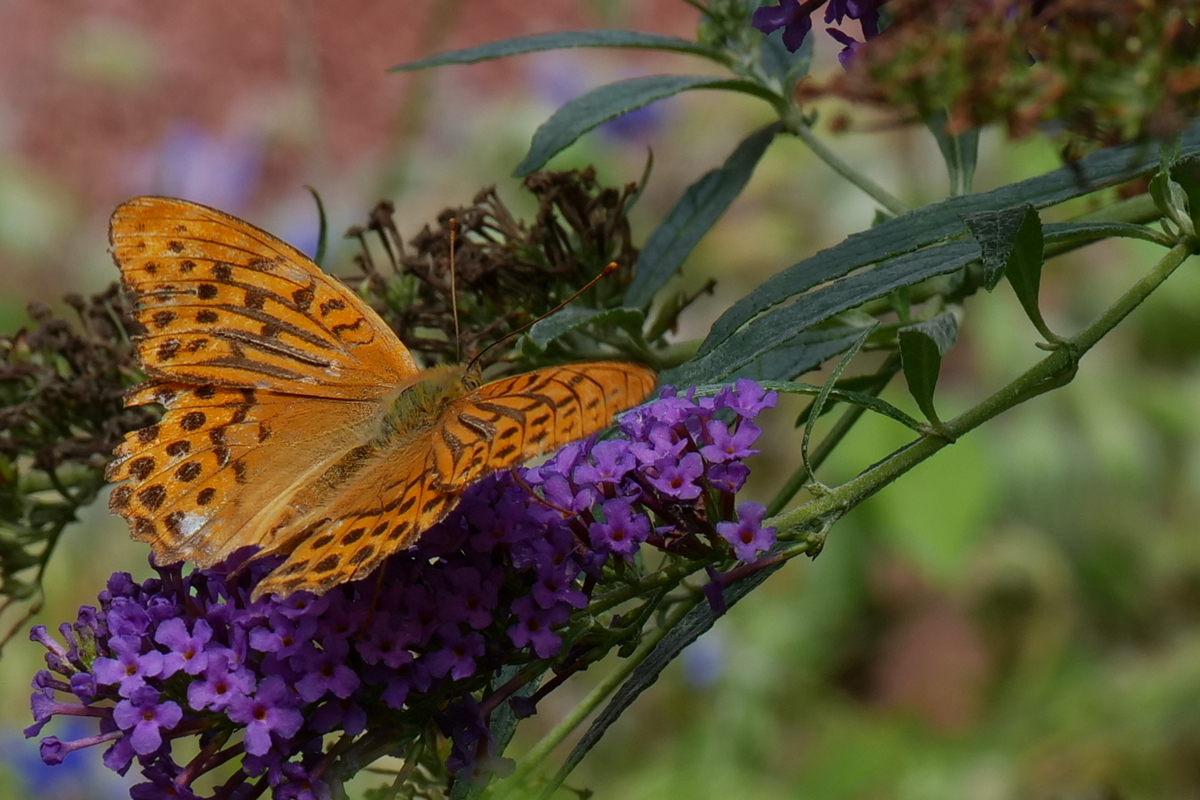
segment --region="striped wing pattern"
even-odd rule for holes
[[[148,331],[135,342],[142,362],[150,376],[186,383],[262,388],[308,396],[359,399],[375,397],[400,378],[418,373],[411,355],[372,309],[293,247],[247,223],[210,208],[177,199],[147,197],[129,201],[116,209],[109,228],[113,256],[121,270],[123,286],[139,299],[138,319]]]
[[[448,411],[416,439],[405,444],[399,452],[384,453],[338,499],[338,517],[330,518],[297,545],[287,560],[256,587],[255,594],[276,593],[282,595],[301,589],[321,593],[333,585],[367,575],[388,555],[413,543],[418,534],[445,517],[456,505],[461,491],[480,478],[605,428],[617,413],[638,403],[653,390],[656,374],[641,366],[620,362],[594,362],[548,368],[490,382],[452,403]]]

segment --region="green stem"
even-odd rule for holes
[[[850,481],[771,521],[784,537],[804,535],[817,524],[824,527],[956,439],[1009,409],[1032,397],[1063,385],[1073,377],[1079,359],[1150,295],[1198,247],[1198,241],[1188,236],[1179,242],[1142,278],[1097,319],[1073,338],[1063,342],[1050,354],[1009,384],[980,403],[944,425],[941,431],[914,441]]]
[[[563,719],[530,750],[519,761],[513,774],[497,786],[493,795],[494,800],[501,800],[524,790],[527,779],[545,760],[554,749],[564,740],[614,691],[621,686],[637,667],[651,654],[658,643],[702,598],[697,597],[691,600],[679,603],[670,613],[660,626],[645,635],[641,643],[630,657],[622,660],[618,667],[600,683]],[[542,791],[538,798],[544,800],[558,788],[558,783],[551,781]]]
[[[815,155],[837,173],[870,196],[894,216],[900,216],[909,210],[906,205],[834,153],[812,130],[808,125],[802,122],[787,125],[789,131],[806,144]]]
[[[1175,243],[1175,239],[1162,232],[1145,225],[1110,220],[1108,221],[1097,221],[1102,227],[1090,230],[1085,233],[1048,243],[1045,249],[1045,257],[1050,258],[1092,244],[1103,238],[1128,238],[1151,242],[1170,249]],[[1090,221],[1081,219],[1076,221]]]
[[[1156,221],[1162,217],[1162,213],[1156,205],[1151,195],[1148,192],[1115,202],[1078,216],[1074,221],[1083,222],[1122,222],[1138,224],[1145,224]]]
[[[594,599],[587,607],[587,613],[592,616],[596,616],[625,602],[646,595],[649,591],[677,585],[687,577],[701,570],[707,562],[699,560],[687,560],[674,563],[632,584],[611,591]]]
[[[809,462],[813,469],[817,469],[860,419],[867,408],[861,405],[850,405],[810,455]],[[766,516],[774,516],[782,511],[787,504],[802,489],[809,479],[810,474],[803,462],[768,504]],[[867,393],[876,395],[884,389],[900,368],[900,354],[896,353],[889,358],[877,373],[879,380],[868,389]]]

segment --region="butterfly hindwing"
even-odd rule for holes
[[[255,597],[274,593],[283,596],[302,589],[319,594],[338,584],[365,576],[376,569],[387,556],[411,546],[427,528],[444,518],[458,503],[459,493],[437,488],[429,478],[434,454],[425,441],[417,440],[390,455],[343,490],[337,498],[337,515],[318,515],[291,550],[287,560],[259,582],[254,591]]]
[[[630,363],[600,361],[549,367],[490,382],[455,402],[443,418],[433,445],[439,455],[445,488],[460,489],[487,474],[524,461],[607,427],[617,413],[641,402],[652,390],[657,379],[653,370]]]
[[[128,434],[106,470],[108,481],[125,481],[110,494],[110,509],[128,520],[133,538],[150,543],[160,564],[189,559],[202,566],[214,565],[245,545],[269,546],[271,531],[294,512],[285,504],[300,488],[320,474],[367,433],[376,408],[365,402],[296,397],[252,389],[160,383],[133,390],[127,400],[131,405],[159,402],[168,408],[159,423]]]

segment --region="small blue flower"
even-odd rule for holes
[[[726,424],[720,420],[710,420],[705,427],[710,444],[701,448],[700,453],[708,462],[721,463],[742,460],[760,452],[750,447],[759,437],[761,430],[751,422],[743,421],[732,433]]]
[[[97,683],[103,685],[119,685],[118,693],[123,697],[128,698],[136,691],[146,685],[145,681],[146,677],[155,677],[162,674],[164,655],[155,649],[142,654],[140,640],[133,636],[117,636],[109,641],[109,647],[117,658],[97,658],[93,664],[92,671]]]
[[[206,620],[200,619],[194,623],[193,632],[189,634],[186,622],[179,617],[162,620],[155,634],[155,641],[168,647],[170,651],[163,660],[162,677],[166,678],[181,670],[190,675],[196,675],[203,671],[207,665],[208,655],[205,651],[205,645],[212,639],[212,628]]]
[[[700,496],[701,487],[696,483],[704,473],[703,459],[698,452],[686,453],[678,462],[661,462],[658,468],[659,476],[649,477],[649,482],[666,496],[680,500],[693,500]]]
[[[602,506],[605,521],[592,523],[589,529],[590,539],[593,547],[621,555],[629,555],[636,551],[639,545],[648,538],[650,530],[649,520],[643,515],[635,514],[629,502],[621,499],[611,499],[604,502]]]

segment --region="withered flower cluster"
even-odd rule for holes
[[[87,300],[75,294],[64,298],[78,319],[74,322],[55,316],[45,304],[33,303],[28,309],[34,325],[0,337],[0,593],[4,598],[0,611],[15,601],[31,598],[38,589],[41,573],[57,539],[78,508],[92,501],[103,484],[103,466],[126,432],[151,424],[153,413],[144,409],[125,409],[122,402],[123,390],[140,376],[129,334],[139,329],[132,317],[132,304],[114,285]]]
[[[1142,138],[1170,138],[1200,111],[1200,3],[1195,0],[930,0],[892,0],[885,5],[889,23],[878,36],[855,48],[854,57],[845,60],[846,72],[825,85],[805,84],[799,91],[815,94],[827,93],[888,106],[905,117],[924,119],[945,112],[948,132],[954,135],[990,123],[1003,123],[1011,136],[1022,137],[1041,127],[1105,145]]]
[[[599,185],[592,167],[581,170],[533,173],[523,183],[539,202],[532,225],[519,221],[490,186],[479,191],[469,206],[446,209],[438,215],[436,231],[426,226],[405,246],[395,221],[393,205],[385,200],[374,208],[366,225],[351,228],[347,235],[360,238],[363,252],[355,258],[369,279],[369,300],[410,349],[421,354],[426,364],[452,363],[470,358],[496,340],[553,308],[615,261],[619,267],[583,296],[582,304],[596,309],[619,305],[639,251],[632,244],[627,213],[641,187],[631,183],[620,189]],[[390,274],[380,270],[371,250],[380,245],[390,263]],[[452,276],[449,228],[452,219],[457,228]],[[486,360],[492,364],[506,354],[501,348]],[[453,311],[457,307],[457,332]]]

